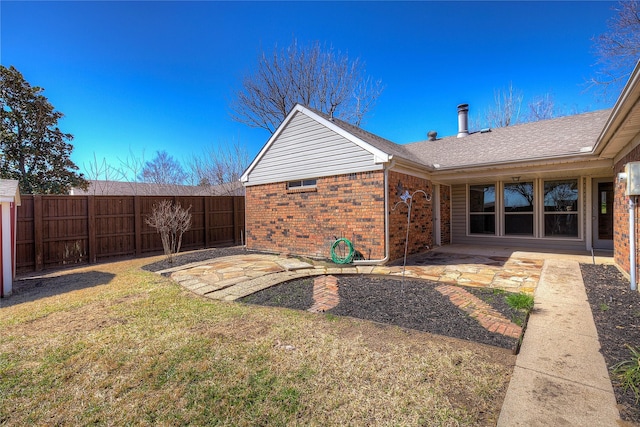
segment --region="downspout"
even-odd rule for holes
[[[389,229],[389,200],[388,175],[389,171],[394,165],[396,161],[391,160],[385,168],[384,171],[384,221],[385,247],[385,254],[384,258],[376,260],[354,260],[353,265],[383,265],[389,260],[390,256]]]
[[[630,288],[633,292],[637,289],[636,272],[637,268],[636,261],[636,243],[635,220],[635,209],[637,204],[636,200],[636,196],[630,196],[629,205],[629,225],[630,247]]]

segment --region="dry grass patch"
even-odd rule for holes
[[[50,277],[20,283],[0,312],[3,339],[0,345],[0,424],[10,425],[43,424],[120,424],[319,425],[495,425],[515,360],[509,351],[358,320],[280,309],[211,301],[189,294],[166,278],[139,269],[146,259],[69,271]]]

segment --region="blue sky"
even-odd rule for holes
[[[294,37],[304,44],[318,40],[365,62],[368,75],[381,80],[386,88],[362,127],[397,143],[425,140],[428,130],[437,130],[440,137],[456,134],[458,103],[469,103],[472,120],[491,105],[495,90],[512,84],[528,98],[551,92],[557,105],[569,113],[611,108],[613,101],[601,101],[593,91],[586,91],[585,81],[595,72],[591,38],[606,31],[606,21],[614,15],[615,2],[477,2],[361,2],[168,2],[67,2],[4,1],[0,2],[1,24],[1,64],[16,67],[32,85],[42,86],[50,102],[66,116],[60,123],[62,131],[74,134],[72,160],[83,170],[96,158],[116,167],[129,156],[151,160],[157,151],[164,150],[183,163],[206,148],[239,140],[253,157],[270,137],[266,131],[247,127],[230,119],[228,106],[244,75],[251,72],[261,51],[289,45]]]

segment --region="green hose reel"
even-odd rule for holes
[[[344,238],[339,238],[332,244],[331,249],[331,258],[334,263],[339,264],[346,264],[350,263],[353,259],[355,252],[353,245],[348,239]],[[339,249],[340,255],[335,252]]]

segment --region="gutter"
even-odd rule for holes
[[[487,162],[475,164],[458,165],[439,167],[435,169],[434,173],[456,171],[456,172],[465,173],[470,169],[491,170],[497,169],[496,166],[521,167],[524,165],[537,166],[549,164],[557,164],[561,161],[568,162],[580,160],[581,161],[599,160],[599,158],[590,151],[588,152],[572,153],[555,155],[553,156],[535,157],[527,159],[508,160],[491,162]]]
[[[385,254],[384,258],[376,260],[354,260],[353,264],[357,266],[360,265],[384,265],[389,261],[390,255],[389,230],[389,199],[388,176],[389,171],[395,164],[395,160],[390,156],[391,161],[387,165],[384,170],[384,221],[385,243]]]

